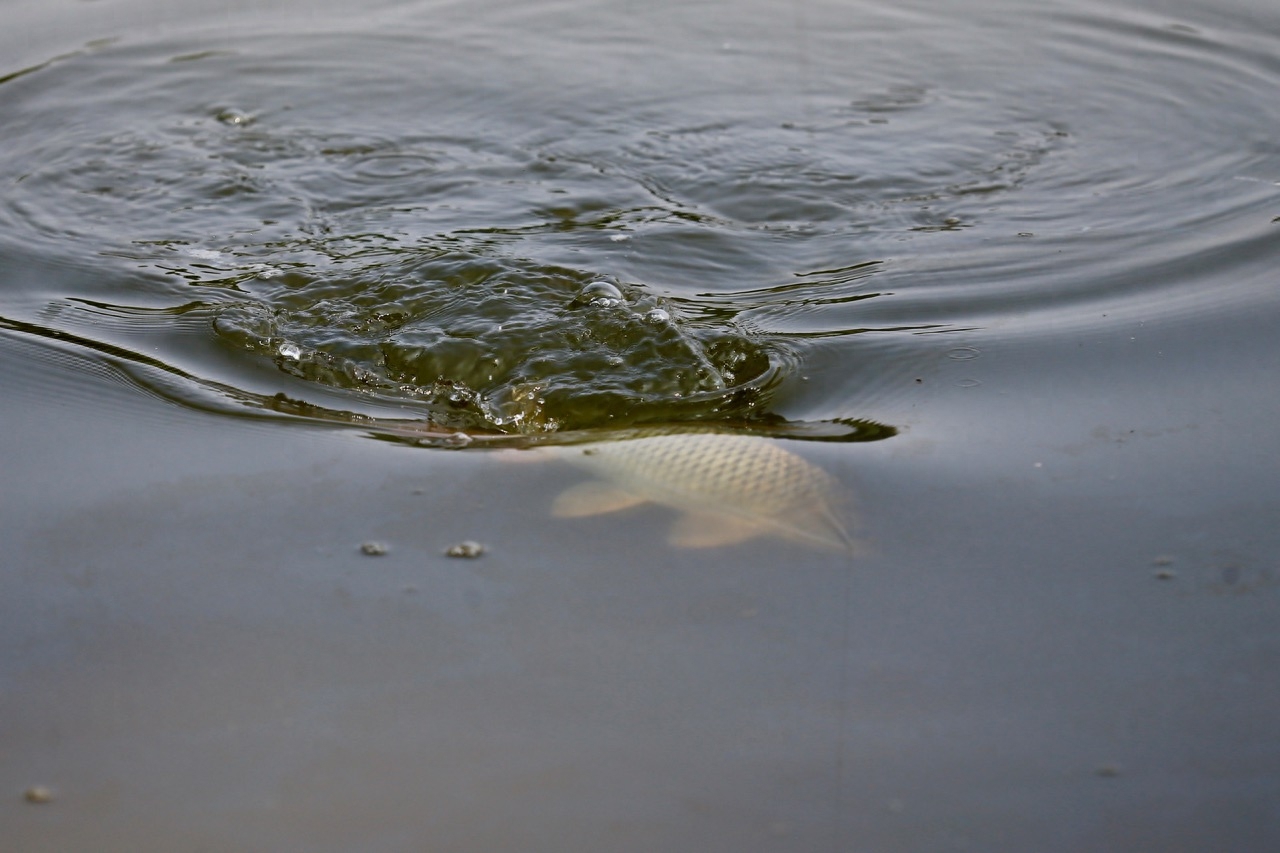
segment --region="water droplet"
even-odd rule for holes
[[[302,354],[302,350],[298,345],[291,343],[283,343],[278,347],[278,352],[281,357],[294,361],[300,360]]]
[[[621,242],[626,241],[630,239],[629,235],[625,234],[615,234],[610,236],[610,240],[614,242]]]
[[[956,360],[967,360],[976,358],[981,355],[981,351],[975,347],[963,346],[951,349],[946,353],[947,357]]]
[[[361,552],[365,555],[370,556],[382,556],[388,553],[388,547],[385,543],[374,541],[365,541],[360,547]]]

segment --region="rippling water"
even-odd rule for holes
[[[4,458],[0,641],[0,776],[13,792],[48,784],[53,803],[0,802],[0,819],[31,849],[80,846],[352,849],[563,850],[1269,850],[1277,845],[1277,569],[1280,263],[1280,14],[1263,0],[654,2],[388,2],[358,13],[320,3],[87,3],[53,8],[18,0],[0,41],[0,458]],[[760,539],[739,516],[698,528],[716,494],[771,507],[737,480],[700,493],[663,471],[619,476],[581,447],[550,453],[439,453],[433,448],[585,442],[670,432],[739,432],[824,487],[799,507],[858,505],[857,559]],[[533,455],[598,463],[609,483],[582,485],[569,467],[506,464]],[[480,558],[452,560],[448,547],[475,538]],[[840,517],[819,532],[848,545]]]
[[[712,29],[680,6],[642,12],[606,4],[496,8],[472,19],[458,6],[397,8],[341,27],[107,39],[9,75],[0,91],[9,130],[1,162],[0,248],[14,265],[74,271],[72,287],[39,273],[7,289],[2,316],[35,334],[58,332],[146,357],[183,381],[185,394],[233,413],[282,395],[327,414],[427,418],[450,427],[515,433],[782,413],[792,418],[865,416],[882,387],[911,381],[910,358],[969,343],[971,334],[998,328],[1001,339],[1102,327],[1124,314],[1151,319],[1264,295],[1199,291],[1193,271],[1208,264],[1251,264],[1272,255],[1280,164],[1275,134],[1276,43],[1256,33],[1199,27],[1131,11],[1072,6],[931,9],[862,3],[761,7]]]

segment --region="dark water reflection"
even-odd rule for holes
[[[1280,208],[1280,21],[1267,3],[972,3],[393,3],[359,13],[302,3],[265,9],[83,4],[74,20],[19,3],[0,41],[0,347],[4,467],[0,775],[11,794],[0,819],[20,849],[238,848],[531,850],[1270,849],[1280,843],[1276,600],[1280,465],[1276,278]],[[695,553],[667,548],[662,506],[582,521],[549,518],[550,498],[577,479],[565,466],[512,464],[483,446],[568,439],[653,424],[747,432],[776,439],[854,490],[869,550],[855,562],[771,540]],[[474,562],[443,555],[464,538],[488,546]],[[51,784],[55,802],[30,806],[19,795],[30,784]]]

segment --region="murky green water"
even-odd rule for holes
[[[890,850],[1269,849],[1278,836],[1276,522],[1280,515],[1276,324],[1280,319],[1280,18],[1266,2],[1059,2],[389,3],[361,12],[302,2],[263,9],[136,2],[52,10],[17,3],[0,42],[0,456],[5,460],[0,685],[0,777],[14,795],[0,812],[25,849],[193,847],[510,850]],[[697,552],[667,546],[672,507],[696,518],[698,499],[653,489],[649,508],[553,519],[553,500],[578,477],[568,465],[517,465],[483,448],[601,440],[624,428],[735,432],[768,438],[796,470],[823,470],[857,507],[830,529],[857,528],[858,559],[727,531]],[[478,560],[449,559],[447,547],[474,538],[486,547]],[[53,803],[22,802],[29,785],[52,785]]]

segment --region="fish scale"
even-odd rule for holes
[[[658,435],[584,445],[566,450],[569,460],[598,474],[602,481],[575,485],[558,499],[553,512],[560,517],[587,517],[647,502],[658,503],[684,512],[670,536],[673,544],[701,547],[739,542],[756,536],[771,535],[837,550],[852,550],[852,543],[833,507],[842,500],[838,484],[826,472],[774,441],[757,436],[713,433]]]

